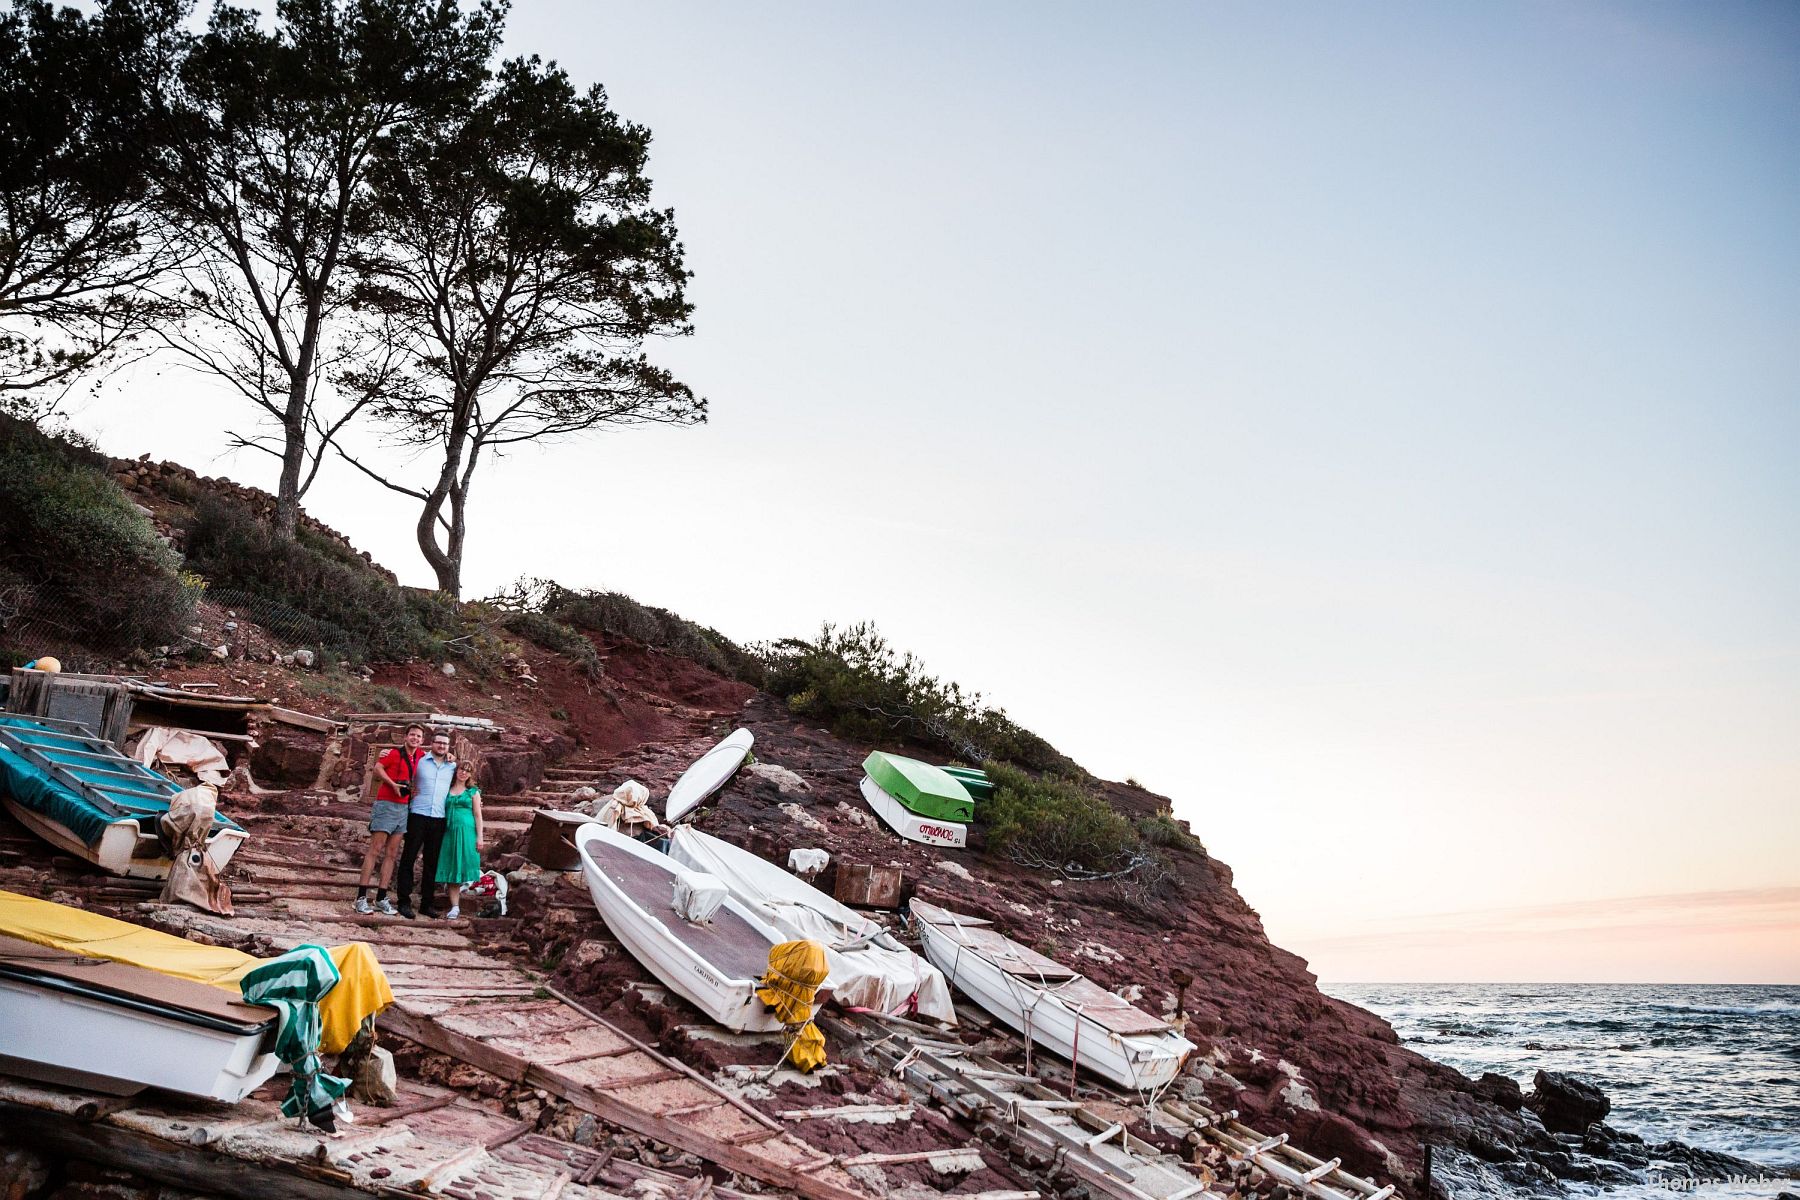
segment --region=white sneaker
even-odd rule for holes
[[[367,915],[375,911],[367,897],[364,895],[359,895],[356,899],[353,906],[356,913]]]
[[[384,915],[397,916],[398,910],[389,898],[383,897],[376,906],[376,910]]]
[[[445,920],[457,920],[460,916],[460,906],[452,906],[445,914]]]

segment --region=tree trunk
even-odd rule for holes
[[[469,423],[466,406],[458,406],[445,443],[445,459],[437,483],[426,498],[416,529],[416,536],[421,551],[437,577],[439,590],[460,600],[460,579],[465,529],[465,507],[469,474],[479,453],[479,445],[475,445],[468,464],[463,463],[464,453],[469,450]],[[438,535],[440,527],[448,525],[448,543],[440,545]],[[447,502],[452,512],[447,522],[443,520],[443,512]]]
[[[445,505],[450,499],[449,488],[440,488],[433,491],[426,501],[416,528],[417,541],[421,551],[437,577],[438,589],[455,599],[460,599],[461,544],[453,523],[449,549],[440,546],[437,539],[438,525]],[[453,522],[461,519],[453,504]]]
[[[283,536],[293,538],[297,533],[302,472],[304,467],[307,447],[308,392],[318,337],[317,318],[310,318],[298,361],[290,373],[290,386],[284,415],[282,465],[276,498],[276,531]]]
[[[296,535],[299,515],[300,481],[306,452],[306,428],[303,420],[295,421],[294,406],[290,399],[289,417],[283,424],[284,439],[281,470],[276,497],[275,521],[277,532],[291,539]],[[304,383],[296,383],[294,389],[303,393]]]

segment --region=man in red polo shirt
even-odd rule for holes
[[[398,915],[387,895],[408,823],[410,797],[418,759],[423,755],[424,726],[411,723],[406,729],[402,746],[389,748],[378,757],[374,770],[378,785],[369,825],[370,838],[361,869],[360,884],[354,906],[358,913],[380,912],[387,915]],[[378,860],[380,864],[380,883],[375,904],[371,905],[368,895]]]

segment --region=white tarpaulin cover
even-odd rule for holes
[[[617,788],[597,810],[595,818],[599,823],[629,836],[634,836],[643,829],[659,825],[659,819],[649,806],[649,791],[644,785],[634,780],[628,780]]]
[[[949,1024],[956,1023],[949,985],[941,971],[894,940],[881,925],[754,854],[685,825],[676,826],[671,835],[670,855],[683,865],[723,880],[737,900],[793,938],[810,938],[826,946],[834,1002],[846,1007],[864,1007],[894,1014],[916,1004],[916,1013]]]
[[[177,728],[154,726],[146,729],[132,753],[138,761],[153,768],[160,763],[183,766],[203,783],[221,787],[229,780],[230,766],[225,756],[216,745],[200,734]]]
[[[699,923],[707,922],[721,906],[730,893],[726,883],[703,871],[674,871],[672,906],[677,914],[687,921]]]
[[[829,863],[830,857],[828,852],[818,849],[794,849],[789,852],[788,861],[788,870],[809,880],[824,870]]]

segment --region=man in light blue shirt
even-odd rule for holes
[[[432,738],[430,752],[419,759],[415,767],[408,819],[397,884],[400,916],[411,920],[415,914],[411,904],[414,864],[418,855],[424,856],[418,913],[430,918],[439,915],[435,902],[436,868],[445,829],[445,801],[455,776],[456,762],[448,733],[438,732]]]

